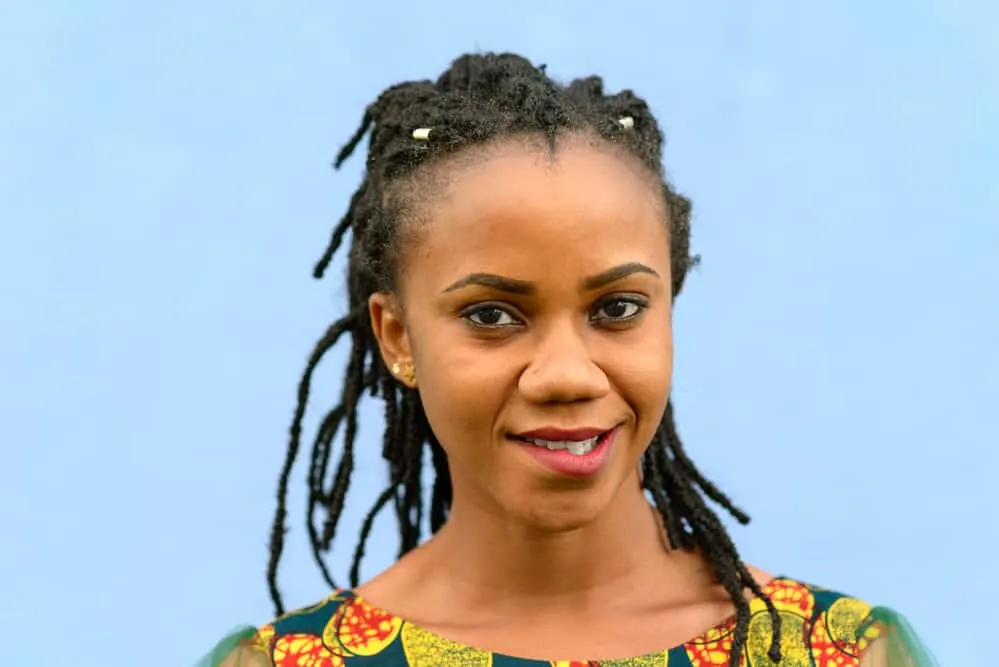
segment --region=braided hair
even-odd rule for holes
[[[331,325],[313,349],[300,381],[285,462],[280,474],[267,573],[269,589],[278,614],[284,611],[276,579],[286,531],[286,501],[290,474],[302,444],[302,426],[313,374],[324,355],[346,334],[351,338],[351,348],[339,402],[326,413],[313,440],[308,481],[307,528],[313,556],[329,586],[336,587],[322,556],[331,547],[352,476],[359,404],[365,392],[384,400],[385,414],[382,454],[388,465],[388,483],[363,520],[350,572],[350,585],[356,587],[367,541],[377,514],[391,504],[398,520],[401,556],[420,543],[427,508],[431,534],[445,524],[452,501],[452,487],[445,454],[429,427],[418,392],[397,382],[381,358],[368,315],[368,298],[375,292],[393,292],[406,221],[416,189],[410,186],[423,167],[490,142],[522,136],[541,136],[554,151],[557,138],[568,133],[587,134],[615,145],[639,159],[658,180],[669,212],[673,297],[680,292],[687,272],[698,259],[689,253],[691,204],[666,181],[660,160],[664,137],[646,102],[628,91],[605,95],[602,79],[592,76],[561,85],[548,77],[545,70],[514,54],[461,55],[436,81],[410,81],[389,87],[366,109],[359,127],[337,156],[334,165],[338,169],[370,131],[366,173],[313,272],[320,279],[350,231],[347,314]],[[743,562],[722,523],[706,502],[710,499],[744,525],[750,518],[697,469],[683,448],[675,427],[673,405],[669,400],[660,425],[642,460],[642,483],[662,519],[672,548],[698,548],[737,608],[731,665],[738,665],[748,634],[751,609],[743,593],[746,588],[765,603],[773,629],[770,658],[779,661],[780,616]],[[427,506],[421,483],[426,449],[435,475]],[[330,471],[334,437],[343,430],[343,445],[334,469]],[[320,527],[316,512],[326,514]]]

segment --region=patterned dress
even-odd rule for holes
[[[454,642],[372,606],[349,591],[339,590],[318,604],[290,613],[261,628],[239,631],[224,639],[198,667],[628,667],[720,667],[729,665],[735,619],[729,620],[688,641],[660,652],[618,660],[534,660],[493,653]],[[884,608],[873,609],[863,601],[781,576],[764,587],[782,617],[782,667],[932,667],[935,663],[900,616]],[[771,638],[771,619],[761,600],[751,600],[751,620],[742,664],[748,667],[773,664],[767,656]]]

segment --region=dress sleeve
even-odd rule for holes
[[[213,649],[198,662],[194,667],[274,667],[270,650],[270,638],[265,628],[260,630],[250,626],[246,626],[234,630],[220,640]]]
[[[860,667],[941,667],[907,620],[899,613],[887,607],[875,607],[859,630],[858,644],[866,647],[860,661]]]

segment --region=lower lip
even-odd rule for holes
[[[517,443],[526,449],[528,453],[541,463],[553,471],[564,476],[582,478],[592,476],[600,472],[606,463],[613,442],[619,430],[619,426],[601,436],[593,450],[584,455],[575,455],[566,450],[553,450],[518,440]]]

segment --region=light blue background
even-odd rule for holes
[[[987,663],[999,584],[996,569],[999,446],[999,266],[999,10],[984,0],[810,3],[775,2],[317,2],[262,0],[157,3],[2,0],[0,4],[0,541],[0,621],[6,665],[188,666],[232,625],[267,621],[271,611],[263,580],[274,491],[297,379],[312,342],[343,307],[342,260],[324,283],[311,283],[310,272],[360,175],[360,159],[335,176],[327,165],[380,89],[401,79],[435,77],[459,52],[481,49],[522,51],[563,78],[600,72],[612,90],[631,86],[650,101],[668,131],[667,165],[678,186],[696,200],[695,248],[705,259],[678,304],[676,398],[681,434],[704,469],[756,517],[734,533],[748,559],[762,566],[896,606],[908,614],[947,666]],[[335,570],[344,574],[356,527],[384,476],[377,449],[378,407],[371,405]],[[280,574],[289,604],[304,605],[327,593],[309,557],[301,525],[304,465],[295,474],[289,553]],[[365,572],[388,564],[395,550],[393,527],[385,519]],[[318,392],[332,398],[341,370],[333,358],[323,368]]]

